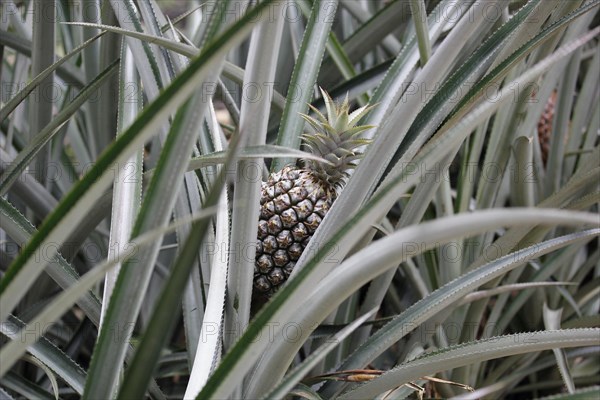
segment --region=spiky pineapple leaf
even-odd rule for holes
[[[566,393],[541,397],[540,396],[540,400],[586,400],[591,398],[595,398],[600,396],[600,386],[590,386],[592,387],[582,388],[577,390],[572,393]]]
[[[461,366],[496,358],[505,357],[511,355],[552,349],[585,346],[596,346],[600,344],[600,329],[577,329],[575,330],[560,330],[536,332],[527,332],[511,335],[506,335],[446,348],[427,354],[405,363],[391,370],[375,379],[339,396],[340,399],[360,399],[371,397],[404,383],[410,382],[421,377]]]
[[[0,30],[0,43],[5,46],[11,48],[20,53],[28,57],[31,57],[32,49],[33,44],[32,44],[31,40],[25,38],[17,33]],[[56,69],[57,76],[71,83],[76,87],[81,88],[85,86],[85,80],[81,71],[69,63],[64,63]]]
[[[137,260],[126,261],[117,280],[107,314],[106,325],[102,327],[96,348],[105,350],[94,354],[90,367],[84,398],[99,398],[108,397],[118,381],[120,368],[116,367],[107,371],[105,365],[122,365],[126,348],[120,343],[116,347],[112,338],[112,330],[136,319],[144,299],[143,294],[149,285],[161,242],[156,241],[142,251]],[[172,176],[182,176],[187,166],[188,159],[179,155],[189,153],[198,136],[198,120],[209,107],[205,93],[197,91],[177,112],[166,140],[135,225],[132,232],[133,237],[147,230],[164,226],[168,221],[183,181]],[[165,284],[170,289],[163,293],[149,323],[149,329],[153,334],[143,336],[141,344],[125,374],[126,382],[119,391],[119,395],[126,399],[142,397],[150,380],[161,349],[160,344],[167,338],[176,314],[171,311],[179,304],[189,274],[194,263],[185,245],[180,250],[180,258],[176,260],[169,279]],[[199,58],[220,42],[229,39],[227,46],[241,41],[260,20],[257,16],[270,3],[266,2],[253,8],[219,36],[209,39],[207,46],[200,54]],[[214,83],[218,77],[225,51],[218,49],[219,56],[213,60],[214,64],[202,82]],[[202,238],[209,224],[202,221],[193,225],[185,243]],[[213,207],[219,198],[218,193],[207,198],[204,207]],[[133,326],[128,325],[122,336],[129,337],[133,332]],[[192,258],[197,256],[199,244],[195,246]],[[170,304],[172,308],[165,313],[165,307]],[[220,189],[216,186],[213,192]],[[195,114],[188,110],[196,110]]]
[[[85,383],[86,373],[81,366],[76,363],[66,354],[48,339],[42,336],[40,340],[35,343],[29,348],[29,352],[35,357],[45,364],[49,369],[55,373],[80,395],[83,393],[83,388]],[[0,326],[0,329],[3,335],[12,340],[19,340],[23,328],[27,325],[15,316],[11,316],[8,322]]]
[[[266,343],[252,343],[271,318],[280,318],[284,303],[291,304],[300,300],[300,289],[308,290],[334,267],[323,262],[333,249],[337,250],[336,254],[345,254],[356,242],[349,239],[350,234],[357,239],[371,227],[370,221],[381,217],[383,211],[390,208],[383,203],[391,204],[406,190],[417,182],[418,177],[409,176],[406,170],[380,190],[345,226],[338,230],[331,240],[323,243],[303,269],[297,271],[294,279],[290,279],[284,289],[279,291],[261,311],[249,326],[246,332],[223,360],[222,364],[215,372],[200,395],[209,397],[214,395],[225,396],[233,389],[228,386],[228,379],[236,380],[247,371],[248,363],[257,358],[266,347]],[[426,158],[430,161],[437,161],[451,150],[449,143],[459,145],[475,127],[488,117],[511,97],[506,91],[500,94],[497,102],[483,104],[472,112],[470,117],[464,119],[437,142],[425,148],[414,162],[421,162]],[[551,63],[567,55],[568,50],[550,57],[543,63],[523,74],[513,84],[522,84],[536,78],[548,68]],[[249,346],[252,352],[244,350]]]
[[[262,384],[277,382],[281,374],[275,375],[272,371],[285,371],[288,363],[315,326],[349,295],[366,283],[405,259],[420,254],[427,249],[439,246],[449,240],[474,235],[474,231],[466,232],[471,228],[483,231],[493,225],[508,222],[519,224],[519,218],[510,218],[505,210],[490,210],[444,218],[402,229],[366,248],[346,261],[312,289],[311,304],[299,302],[292,311],[293,321],[300,326],[302,334],[292,345],[278,336],[276,341],[271,340],[266,355],[260,360],[261,372],[268,368],[271,373],[263,375]],[[443,310],[451,307],[464,296],[485,283],[521,265],[528,260],[574,243],[583,243],[592,239],[600,234],[600,230],[595,229],[550,240],[496,260],[478,269],[463,275],[427,296],[400,314],[370,337],[338,367],[342,370],[361,368],[367,365],[391,345]],[[531,213],[537,214],[546,211],[521,209],[518,213],[520,218]],[[323,395],[329,398],[335,393],[328,387],[336,384],[326,384]],[[419,243],[419,247],[398,246],[397,243]],[[364,259],[370,260],[370,269],[364,269]],[[475,220],[482,223],[481,229],[475,227]],[[287,322],[280,317],[276,320],[283,324]],[[592,223],[592,216],[588,213],[588,223]],[[554,210],[556,216],[565,212]],[[285,286],[281,291],[287,291]]]
[[[92,269],[84,275],[74,284],[62,292],[41,311],[29,320],[25,326],[13,336],[16,338],[4,346],[0,352],[3,361],[0,365],[0,375],[4,375],[26,350],[43,337],[39,335],[24,335],[28,331],[37,326],[49,326],[74,305],[77,301],[81,297],[102,279],[108,271],[119,263],[137,255],[138,247],[154,242],[165,234],[174,231],[177,226],[195,221],[209,218],[213,216],[215,211],[213,208],[207,208],[185,219],[174,222],[166,227],[148,232],[135,238],[127,252],[122,252],[114,259],[106,260]]]
[[[329,222],[315,233],[314,240],[323,243],[331,240],[333,233],[338,230],[347,219],[356,212],[359,206],[365,202],[370,194],[379,185],[379,178],[383,176],[401,142],[410,142],[406,135],[412,123],[423,124],[439,115],[434,113],[415,118],[424,105],[421,97],[412,92],[407,92],[404,83],[419,60],[415,42],[409,50],[413,53],[400,54],[371,100],[380,104],[368,117],[366,122],[378,126],[374,133],[375,139],[366,153],[363,161],[359,164],[344,190],[328,214]],[[456,78],[461,74],[455,73],[448,79],[455,79],[454,84],[459,86],[465,83],[466,76],[481,68],[481,64],[486,62],[490,53],[497,52],[504,42],[506,36],[517,26],[524,21],[533,7],[540,0],[534,0],[518,12],[502,27],[487,39],[488,47],[481,55],[468,64],[469,73],[460,79]],[[475,21],[463,17],[458,23],[444,43],[445,54],[450,52],[453,57],[457,57],[456,47],[463,38],[464,32],[471,32],[482,28],[486,22],[479,18]],[[418,82],[437,82],[443,77],[443,71],[439,68],[440,63],[428,63],[422,72],[420,79],[416,84],[419,91]],[[418,147],[414,145],[409,152],[405,153],[406,159],[396,162],[398,168],[387,176],[388,181],[401,172],[407,164],[421,166],[412,159]],[[430,23],[440,22],[436,18],[444,19],[434,12]],[[429,106],[435,100],[434,96],[425,106]],[[421,144],[427,139],[424,134],[420,139]],[[443,13],[444,8],[440,3],[439,13]],[[298,264],[302,267],[305,261],[300,259]],[[447,54],[437,55],[445,59]],[[442,24],[435,27],[441,31]],[[378,176],[373,176],[373,171],[377,172]]]
[[[377,312],[377,309],[373,309],[358,318],[335,334],[318,348],[304,361],[289,372],[279,385],[263,398],[272,399],[284,398],[318,363],[347,337]]]
[[[138,39],[144,43],[152,43],[158,45],[175,52],[186,56],[190,58],[197,56],[199,52],[198,48],[194,46],[178,42],[164,37],[114,26],[93,23],[79,22],[64,22],[65,25],[79,26],[99,29],[107,32],[111,32]]]
[[[321,157],[312,153],[283,147],[275,145],[256,145],[242,148],[236,158],[242,160],[249,160],[261,158],[267,158],[284,157],[309,159],[325,163],[329,162]],[[226,159],[227,152],[223,151],[216,152],[192,158],[188,165],[188,171],[197,170],[197,169],[224,163]]]
[[[402,45],[399,40],[390,33],[398,28],[398,21],[403,19],[403,8],[406,3],[398,2],[389,2],[372,14],[365,4],[346,2],[342,2],[342,6],[355,16],[357,19],[361,20],[361,25],[342,43],[342,49],[347,55],[351,63],[355,62],[365,55],[368,50],[380,45],[390,54],[397,54],[402,49]],[[332,65],[331,60],[325,60],[322,76],[325,82],[335,79],[337,65]]]
[[[36,132],[33,138],[26,147],[18,155],[10,166],[5,171],[0,178],[0,194],[6,194],[10,187],[30,163],[33,159],[56,134],[59,130],[79,109],[81,105],[89,99],[107,80],[110,76],[118,71],[118,59],[108,67],[82,90],[50,123],[43,127],[40,132]]]
[[[18,243],[27,243],[36,232],[35,227],[10,203],[4,198],[0,198],[0,214],[3,218],[2,229],[14,240]],[[80,276],[70,263],[68,263],[61,254],[56,254],[48,265],[46,270],[48,274],[61,288],[66,288],[76,283]],[[85,313],[88,318],[98,327],[100,318],[100,301],[96,295],[90,291],[80,298],[77,303]]]
[[[231,242],[234,247],[242,243],[253,243],[257,237],[262,178],[263,161],[259,159],[247,159],[237,162],[237,176],[243,178],[237,180],[236,189],[233,195],[231,222],[236,228],[231,231]],[[224,348],[229,348],[237,337],[241,334],[249,322],[255,260],[252,256],[228,257],[228,275],[222,279],[227,281],[227,299],[225,299],[225,287],[222,294],[224,302],[220,304],[221,308],[226,308],[224,318],[211,320],[219,323],[223,322],[225,330],[228,334],[223,337]],[[285,25],[285,21],[281,14],[285,9],[285,4],[277,2],[273,6],[273,12],[277,17],[274,21],[258,26],[252,34],[244,79],[243,87],[257,84],[263,86],[275,80],[277,71],[277,61],[279,57]],[[244,154],[249,150],[249,146],[265,146],[271,109],[270,96],[262,96],[255,102],[242,95],[239,126],[239,131],[244,137],[244,148],[237,153]],[[201,389],[210,374],[216,367],[216,362],[209,366],[203,359],[198,359],[197,363],[205,373],[185,390],[194,397]],[[213,342],[214,352],[220,351],[221,341]],[[257,173],[252,177],[248,177],[249,170]]]
[[[298,113],[306,111],[306,105],[312,97],[312,89],[316,82],[327,40],[333,21],[332,14],[336,11],[338,0],[331,0],[322,2],[318,1],[314,3],[302,42],[299,55],[293,71],[285,106],[281,120],[276,144],[282,146],[296,149],[300,147],[300,136],[304,127],[304,121]],[[272,164],[271,171],[278,171],[291,161],[285,158],[281,159],[277,158]]]
[[[102,155],[88,173],[78,182],[41,226],[26,247],[25,251],[16,259],[0,282],[0,299],[3,304],[0,314],[0,321],[5,319],[31,283],[30,276],[27,271],[34,270],[41,261],[32,257],[36,250],[48,243],[59,243],[67,237],[79,220],[85,217],[94,204],[91,200],[97,198],[112,182],[110,171],[112,164],[127,160],[132,152],[137,150],[148,138],[152,137],[165,118],[183,102],[204,79],[217,58],[226,53],[228,47],[240,42],[251,27],[243,25],[268,3],[262,3],[257,8],[253,8],[249,13],[230,29],[226,31],[216,40],[177,77],[170,86],[165,89],[157,99],[148,106],[140,116]],[[46,257],[50,257],[55,254],[50,250]]]
[[[127,244],[140,206],[142,191],[142,150],[141,148],[117,170],[113,187],[111,222],[111,230],[109,238],[109,244],[108,259],[113,258],[116,254],[127,250]],[[137,75],[131,51],[126,46],[122,46],[120,57],[121,61],[119,84],[117,134],[123,132],[127,126],[133,122],[141,110],[143,101],[142,95],[139,91],[129,96],[126,90],[131,85],[138,85]],[[110,298],[120,269],[120,264],[114,269],[107,273],[104,284],[101,320],[105,318]],[[133,174],[129,173],[133,168]]]
[[[533,246],[497,259],[477,269],[464,274],[424,298],[396,317],[372,336],[342,365],[342,369],[350,369],[365,365],[385,348],[385,344],[400,340],[407,332],[409,326],[415,328],[442,310],[472,291],[483,283],[491,281],[494,277],[501,276],[507,272],[522,265],[526,261],[574,243],[584,243],[600,234],[600,230],[590,230],[581,233],[577,233],[546,241],[541,244]]]
[[[0,110],[0,122],[7,118],[22,101],[26,99],[29,94],[47,77],[54,72],[67,61],[72,57],[76,55],[92,43],[105,34],[101,33],[89,39],[74,49],[54,63],[32,79],[27,85],[13,96]]]

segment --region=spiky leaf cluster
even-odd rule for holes
[[[337,105],[326,91],[320,88],[325,102],[327,116],[320,112],[315,106],[309,105],[316,115],[316,119],[306,114],[300,114],[316,132],[303,135],[304,144],[310,152],[325,159],[328,163],[312,160],[304,160],[305,168],[313,173],[320,179],[337,189],[341,188],[348,176],[348,171],[356,166],[358,160],[362,157],[362,153],[358,151],[359,148],[369,143],[370,139],[360,138],[360,134],[374,126],[369,125],[357,125],[360,119],[374,107],[372,106],[363,106],[349,114],[349,103],[347,94],[342,104]]]

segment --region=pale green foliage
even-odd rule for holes
[[[329,162],[325,163],[315,160],[304,160],[306,167],[322,180],[333,187],[340,189],[349,175],[348,170],[357,166],[358,160],[362,157],[362,153],[355,150],[368,144],[370,140],[360,138],[361,133],[374,127],[370,125],[357,125],[361,118],[371,110],[374,106],[363,106],[349,113],[350,107],[347,94],[341,105],[336,105],[327,92],[321,88],[320,90],[325,101],[327,117],[322,114],[316,107],[309,105],[316,115],[316,119],[306,114],[300,114],[316,132],[302,135],[306,145],[311,153],[321,157]]]
[[[0,395],[4,398],[82,399],[113,398],[324,398],[416,398],[420,385],[428,396],[449,398],[473,388],[473,398],[598,398],[600,331],[600,262],[598,205],[600,201],[600,60],[598,20],[600,0],[411,0],[109,1],[0,1],[0,196]],[[297,162],[338,190],[335,200],[294,267],[291,277],[265,304],[251,304],[261,181],[271,173]]]

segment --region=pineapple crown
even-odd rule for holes
[[[328,161],[327,163],[314,160],[303,160],[305,167],[322,179],[337,189],[341,188],[349,176],[349,170],[355,168],[358,161],[364,155],[356,148],[369,144],[372,140],[358,137],[362,132],[375,127],[371,125],[357,125],[360,119],[376,105],[361,107],[349,114],[348,94],[340,105],[336,104],[326,91],[320,88],[325,102],[327,117],[316,108],[309,104],[310,108],[315,112],[316,118],[301,113],[300,115],[315,129],[315,133],[302,135],[305,145],[310,152]]]

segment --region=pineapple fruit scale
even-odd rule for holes
[[[359,138],[360,134],[374,126],[356,124],[374,106],[364,106],[349,114],[348,96],[341,104],[335,104],[327,92],[321,89],[326,107],[326,116],[313,106],[309,105],[316,115],[315,119],[302,113],[301,115],[316,133],[304,134],[302,138],[307,151],[320,157],[326,161],[318,161],[310,159],[301,160],[302,166],[288,165],[280,171],[271,174],[266,182],[262,183],[258,232],[258,242],[255,261],[253,285],[255,296],[269,298],[288,278],[311,238],[332,205],[349,176],[349,170],[355,167],[362,154],[357,149],[369,143],[369,139]]]

